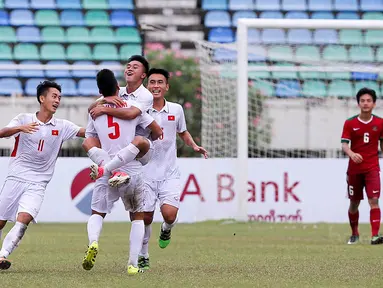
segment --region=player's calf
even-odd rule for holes
[[[161,211],[164,219],[164,221],[161,226],[161,229],[158,243],[160,248],[164,249],[165,248],[170,244],[171,236],[171,232],[172,228],[176,225],[177,219],[178,208],[171,205],[165,204],[164,203],[161,207]]]

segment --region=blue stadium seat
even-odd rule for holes
[[[72,75],[73,77],[82,78],[95,78],[97,73],[96,70],[88,69],[90,70],[72,70]],[[94,63],[90,61],[77,61],[73,63],[73,66],[79,66],[94,65]]]
[[[27,78],[37,78],[35,77],[43,78],[45,77],[44,72],[43,70],[34,70],[21,69],[19,72],[20,77]],[[29,65],[36,64],[41,64],[41,62],[37,61],[23,61],[19,64],[31,64]]]
[[[208,34],[208,41],[215,42],[225,43],[229,43],[234,41],[234,35],[233,31],[229,28],[214,28],[210,30]]]
[[[74,11],[69,10],[65,10],[61,12],[60,17],[61,24],[64,26],[83,26],[84,24],[84,18],[82,12],[77,10],[72,10]]]
[[[82,9],[81,0],[56,0],[57,6],[57,8],[62,9]]]
[[[31,0],[31,8],[38,9],[54,9],[56,8],[56,4],[54,0]]]
[[[29,79],[26,81],[25,88],[25,92],[26,96],[36,96],[36,88],[39,84],[45,80],[44,78],[39,78],[37,79]]]
[[[338,19],[347,19],[356,20],[360,19],[359,15],[355,12],[339,12],[336,17]]]
[[[132,12],[128,11],[113,11],[110,16],[111,21],[111,25],[116,26],[136,26],[136,21],[134,16]]]
[[[311,44],[312,42],[312,32],[307,29],[289,29],[287,35],[287,39],[288,43],[293,44]]]
[[[239,17],[240,18],[248,18],[252,19],[257,18],[256,14],[252,11],[238,11],[233,14],[232,22],[232,26],[237,27]]]
[[[289,11],[305,11],[307,10],[306,1],[307,0],[282,0],[282,10]]]
[[[279,97],[296,97],[301,95],[300,90],[300,84],[298,81],[292,80],[281,80],[277,85],[276,92],[276,96]]]
[[[332,12],[314,12],[313,14],[312,12],[311,19],[334,19],[334,16]]]
[[[237,55],[236,51],[222,48],[219,48],[214,50],[214,59],[217,61],[235,61],[237,56]]]
[[[338,11],[358,11],[358,4],[357,0],[335,0],[334,3],[334,9]]]
[[[18,41],[23,42],[41,42],[40,31],[37,27],[19,27],[17,30],[17,37]]]
[[[78,94],[84,96],[98,96],[99,94],[99,93],[96,81],[95,79],[81,79],[78,84]]]
[[[287,12],[285,16],[286,19],[308,19],[309,17],[307,13],[305,12],[298,12],[290,11],[292,12]]]
[[[283,18],[283,16],[281,12],[277,11],[265,11],[260,14],[260,18],[267,19],[279,19]]]
[[[249,29],[248,32],[248,42],[249,44],[253,44],[260,43],[260,33],[258,29]]]
[[[333,0],[308,0],[308,9],[311,11],[331,11],[333,10],[332,1]]]
[[[258,47],[260,46],[252,48],[250,52],[249,51],[248,60],[251,61],[255,62],[262,61],[266,61],[266,57],[267,53],[265,48],[263,47]]]
[[[11,25],[20,26],[27,26],[34,25],[34,18],[32,12],[29,10],[13,10],[10,14],[10,23]]]
[[[284,43],[286,42],[284,30],[280,29],[264,29],[261,34],[262,42],[266,43],[267,44]]]
[[[360,0],[360,9],[363,11],[383,11],[383,0]]]
[[[110,69],[110,67],[115,66],[120,66],[121,64],[120,62],[114,61],[102,61],[102,62],[98,64],[102,66],[100,67],[103,68]],[[120,69],[116,70],[113,70],[112,68],[112,70],[117,78],[119,78],[123,77],[123,73],[124,71]]]
[[[205,16],[204,23],[206,27],[230,27],[231,25],[231,21],[229,13],[226,11],[208,11]]]
[[[314,43],[321,44],[334,44],[338,42],[338,38],[336,30],[330,29],[319,29],[314,31]]]
[[[22,94],[23,92],[22,86],[20,81],[18,79],[10,78],[2,78],[4,79],[0,79],[0,95],[10,96],[14,93],[17,93]]]
[[[207,10],[216,10],[214,9],[226,10],[228,9],[227,0],[203,0],[202,3],[202,9]]]
[[[62,91],[62,95],[67,96],[78,96],[78,93],[75,81],[72,79],[55,79],[55,82],[61,85]]]
[[[45,73],[47,78],[67,78],[71,77],[70,71],[69,70],[65,70],[62,69],[58,70],[46,70],[46,72]],[[68,63],[64,61],[50,61],[46,64],[53,65],[67,65]]]
[[[9,24],[9,17],[7,12],[3,10],[0,10],[0,25],[3,26],[8,26]]]
[[[258,10],[264,11],[267,10],[278,11],[281,9],[279,0],[256,0],[256,2],[255,9]]]
[[[131,0],[109,0],[109,5],[110,9],[134,9],[133,1]]]
[[[6,0],[5,3],[4,7],[11,9],[24,9],[29,8],[29,1],[27,0]]]
[[[10,70],[0,69],[0,78],[7,77],[18,77],[18,75],[17,70]],[[2,60],[1,62],[0,60],[0,64],[16,64],[12,61],[10,61]]]
[[[375,73],[359,72],[352,72],[351,75],[351,79],[358,80],[372,80],[376,81],[378,78],[379,74]]]
[[[253,2],[253,0],[229,0],[229,9],[232,10],[252,10],[255,8]]]

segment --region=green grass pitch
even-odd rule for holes
[[[172,241],[166,249],[161,249],[156,245],[160,225],[155,222],[150,246],[151,271],[133,277],[126,275],[126,263],[128,255],[130,223],[105,223],[100,240],[100,251],[94,268],[90,271],[83,270],[81,266],[82,260],[87,244],[86,224],[39,224],[30,226],[18,249],[11,255],[12,267],[7,271],[0,271],[0,279],[1,287],[139,287],[348,287],[383,287],[383,245],[370,246],[370,225],[360,225],[362,243],[351,246],[345,244],[349,234],[349,225],[321,224],[280,224],[238,223],[227,224],[221,221],[192,224],[179,224],[174,228]]]

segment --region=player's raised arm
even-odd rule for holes
[[[90,114],[93,119],[95,119],[100,116],[106,114],[120,119],[127,120],[132,120],[141,115],[141,110],[136,107],[132,106],[128,108],[116,108],[101,106],[97,106],[91,110]]]

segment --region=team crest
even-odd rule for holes
[[[377,131],[378,129],[377,125],[376,127],[375,125],[372,129],[373,131]]]

